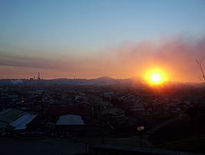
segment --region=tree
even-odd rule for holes
[[[196,61],[199,66],[202,76],[203,81],[205,81],[205,68],[204,63],[205,57],[203,57],[199,59],[196,59]]]

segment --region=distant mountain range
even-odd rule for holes
[[[121,79],[115,79],[108,77],[98,77],[100,78],[90,79],[69,79],[65,78],[51,79],[35,80],[23,79],[0,79],[0,85],[10,84],[14,85],[19,84],[55,84],[62,85],[60,84],[71,85],[96,85],[100,86],[107,85],[119,85],[119,84],[123,85],[127,85],[131,84],[132,86],[134,83],[135,87],[137,85],[139,86],[146,85],[144,81],[140,79],[135,78]],[[205,85],[204,83],[184,83],[172,82],[168,82],[163,85],[165,86],[169,86],[176,87],[181,86],[185,87],[189,86],[200,87],[204,87]]]
[[[43,84],[59,84],[76,85],[109,85],[122,84],[126,84],[134,82],[134,80],[130,78],[131,79],[115,79],[108,77],[98,77],[100,78],[90,79],[71,79],[63,78],[53,79],[37,80],[19,79],[0,79],[0,84],[27,84],[31,83],[38,84],[36,83]]]

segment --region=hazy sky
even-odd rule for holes
[[[101,76],[111,76],[117,78],[125,78],[135,76],[140,76],[144,69],[157,65],[165,69],[169,73],[174,75],[174,81],[198,81],[200,76],[195,61],[196,58],[205,55],[205,39],[204,35],[205,29],[205,0],[109,0],[0,0],[0,78],[27,78],[37,74],[38,70],[46,78],[68,77],[91,78]]]

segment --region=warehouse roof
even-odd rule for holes
[[[83,121],[81,116],[79,115],[72,115],[68,114],[70,115],[64,115],[60,116],[57,122],[56,121],[56,125],[84,125],[84,121]]]
[[[5,109],[7,110],[2,110],[4,111],[0,112],[0,121],[3,122],[10,123],[15,120],[17,119],[24,114],[24,112],[20,110],[16,109]]]
[[[10,125],[14,127],[16,129],[14,130],[26,129],[26,125],[34,119],[37,115],[26,113],[28,114],[25,114],[20,117],[16,120],[10,123]]]

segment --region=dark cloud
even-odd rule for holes
[[[65,64],[68,69],[69,65],[67,62],[62,62],[62,60],[57,60],[42,58],[34,58],[21,56],[8,54],[1,52],[0,55],[0,65],[3,66],[9,66],[20,67],[33,68],[50,69],[61,69],[65,68]]]

